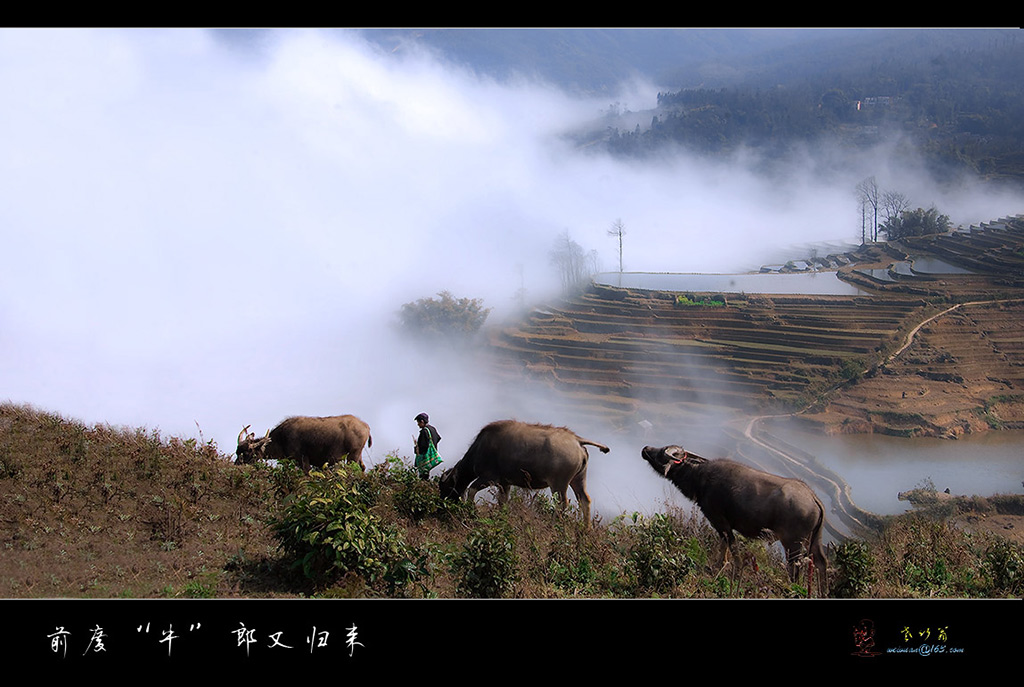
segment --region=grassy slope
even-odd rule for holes
[[[231,595],[242,591],[244,574],[225,574],[224,569],[249,557],[268,555],[276,546],[264,522],[275,503],[275,486],[269,470],[239,470],[212,446],[161,438],[157,432],[104,426],[91,427],[50,414],[8,404],[0,406],[0,523],[4,550],[0,562],[0,597],[129,597]]]
[[[482,503],[475,510],[439,501],[434,483],[422,483],[396,458],[363,474],[328,473],[307,481],[293,467],[235,466],[215,446],[159,437],[158,432],[83,424],[28,407],[0,404],[0,596],[11,598],[58,597],[155,597],[352,596],[454,597],[480,595],[525,598],[617,597],[780,598],[804,595],[804,587],[789,583],[779,553],[752,540],[741,544],[739,584],[712,571],[717,541],[700,514],[669,511],[647,519],[626,514],[586,530],[575,517],[560,518],[546,494],[519,494],[506,509]],[[881,597],[1020,595],[1024,565],[1021,547],[983,534],[968,534],[952,526],[944,514],[935,520],[910,517],[893,520],[876,540],[856,541],[832,553],[833,588],[844,594]],[[330,566],[309,578],[288,565],[300,555],[284,553],[269,524],[273,518],[304,513],[284,504],[309,502],[309,486],[325,485],[339,493],[358,493],[365,506],[357,506],[361,537],[384,535],[391,548],[382,558],[403,575],[385,580]]]

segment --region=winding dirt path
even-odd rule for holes
[[[829,512],[841,521],[853,533],[858,534],[871,530],[871,525],[866,521],[874,515],[856,506],[851,497],[849,485],[838,475],[824,468],[810,454],[800,455],[798,451],[759,426],[762,421],[768,419],[793,417],[794,413],[781,415],[764,415],[751,418],[744,427],[743,436],[747,441],[772,455],[795,474],[829,494],[832,506]],[[840,540],[847,537],[826,519],[826,528],[834,539]]]
[[[1022,302],[1024,299],[1015,298],[1013,299],[983,300],[960,303],[950,307],[925,319],[908,332],[903,344],[899,349],[886,358],[885,363],[889,363],[896,358],[912,345],[915,337],[921,329],[933,321],[942,317],[963,307],[981,305],[991,305],[1003,303]]]

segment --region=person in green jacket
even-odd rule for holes
[[[415,465],[422,480],[429,480],[430,470],[437,465],[442,462],[436,448],[442,438],[435,427],[429,424],[429,416],[425,413],[420,413],[414,418],[420,430],[414,445],[415,459]]]

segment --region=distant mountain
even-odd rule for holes
[[[728,155],[740,148],[760,150],[764,160],[780,160],[791,150],[828,140],[865,149],[887,140],[904,140],[921,154],[937,178],[956,184],[967,174],[1020,185],[1024,177],[1024,35],[1015,29],[703,29],[669,28],[583,29],[479,28],[471,29],[361,29],[359,33],[391,55],[426,49],[442,62],[501,80],[540,79],[576,94],[609,98],[608,115],[571,135],[579,146],[631,156],[644,156],[681,148],[708,155]],[[623,85],[639,79],[658,90],[657,104],[641,112],[618,107]]]
[[[642,113],[610,109],[607,118],[574,135],[579,145],[603,147],[620,155],[643,156],[681,147],[706,155],[729,155],[740,147],[760,150],[765,160],[782,159],[793,147],[828,140],[866,148],[888,139],[904,138],[918,150],[937,177],[956,184],[966,174],[1019,184],[1024,175],[1024,38],[1018,30],[986,29],[468,29],[380,30],[363,30],[362,35],[393,53],[426,48],[444,61],[499,79],[537,77],[575,93],[616,97],[622,84],[638,76],[658,89],[658,105]]]
[[[484,29],[361,29],[366,38],[396,53],[414,46],[430,48],[445,60],[501,79],[519,75],[542,78],[570,90],[587,93],[614,92],[621,82],[638,75],[665,90],[734,86],[765,87],[781,85],[820,74],[860,69],[869,64],[892,59],[927,61],[950,51],[979,49],[1018,39],[1018,30],[953,29]]]

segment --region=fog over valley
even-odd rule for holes
[[[371,424],[374,442],[363,458],[372,466],[394,450],[409,456],[416,412],[427,411],[440,429],[445,467],[456,462],[484,422],[505,417],[563,424],[557,398],[534,399],[490,382],[467,353],[433,351],[396,333],[401,305],[448,290],[458,297],[482,298],[493,324],[518,313],[517,291],[533,304],[558,296],[559,279],[548,255],[561,234],[598,253],[599,269],[618,269],[617,243],[607,232],[617,218],[625,224],[624,269],[634,271],[725,272],[750,270],[774,258],[782,247],[818,242],[860,242],[855,185],[867,175],[898,186],[918,206],[937,205],[956,226],[1022,211],[1021,197],[969,188],[939,190],[898,142],[855,153],[828,146],[798,152],[769,178],[751,153],[714,161],[680,153],[646,162],[613,158],[595,146],[578,146],[570,134],[594,126],[613,101],[636,112],[655,107],[659,83],[629,83],[617,94],[585,98],[533,79],[492,77],[448,64],[424,50],[386,51],[353,32],[280,31],[248,46],[204,30],[0,30],[0,165],[3,268],[0,272],[0,400],[23,403],[86,422],[157,428],[162,434],[213,440],[228,454],[244,424],[260,435],[288,415],[356,414]],[[667,499],[673,487],[653,476],[611,488],[611,468],[647,473],[634,440],[605,435],[597,424],[574,430],[613,447],[610,456],[592,455],[591,489],[596,511],[635,507],[633,490],[652,485]]]

